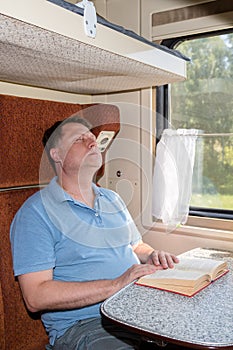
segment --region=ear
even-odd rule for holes
[[[50,151],[50,155],[54,162],[57,163],[61,163],[62,161],[59,154],[59,150],[56,148],[51,148]]]

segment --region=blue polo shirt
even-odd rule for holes
[[[121,275],[131,266],[139,261],[132,249],[132,245],[138,243],[141,237],[124,203],[117,193],[107,189],[100,188],[93,184],[95,195],[94,207],[91,208],[80,202],[76,201],[65,192],[57,183],[55,177],[47,187],[36,193],[28,199],[18,211],[12,223],[10,235],[11,239],[14,270],[15,276],[48,269],[53,269],[53,280],[70,281],[87,281],[103,279],[113,279]],[[56,338],[61,336],[70,327],[79,320],[94,317],[100,317],[99,304],[94,304],[80,309],[46,312],[42,316],[42,320],[49,335],[52,346]]]

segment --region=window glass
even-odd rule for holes
[[[171,99],[170,122],[171,126],[176,129],[181,128],[194,128],[199,130],[199,134],[197,142],[193,180],[193,189],[192,193],[191,206],[205,208],[212,208],[226,210],[233,210],[233,33],[215,36],[195,39],[184,42],[178,46],[178,50],[191,58],[191,62],[187,64],[187,81],[171,85]]]

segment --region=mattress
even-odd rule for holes
[[[117,31],[135,39],[145,43],[151,46],[164,51],[172,55],[174,55],[187,61],[191,60],[190,59],[177,50],[169,49],[168,47],[154,43],[141,36],[137,34],[133,31],[125,28],[114,23],[110,22],[101,16],[97,14],[97,23],[107,26],[107,27]],[[62,7],[66,9],[82,16],[83,16],[84,10],[81,8],[75,5],[63,0],[46,0],[48,1]]]
[[[187,59],[177,51],[168,49],[159,45],[155,45],[132,32],[111,23],[98,16],[97,35],[95,39],[89,38],[85,35],[83,27],[83,10],[74,5],[61,0],[13,0],[9,2],[0,0],[0,57],[1,61],[0,76],[1,81],[74,93],[90,95],[134,90],[157,86],[184,80],[186,76],[186,65]]]

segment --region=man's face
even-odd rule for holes
[[[87,127],[81,124],[73,122],[75,123],[68,123],[62,126],[62,130],[61,137],[55,149],[60,162],[64,171],[72,171],[76,172],[80,170],[80,169],[85,170],[92,168],[93,172],[97,170],[101,167],[102,163],[102,157],[100,152],[97,146],[96,139],[95,135],[89,131]]]

